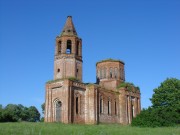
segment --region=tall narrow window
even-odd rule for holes
[[[76,97],[76,114],[80,113],[79,112],[78,103],[78,97]]]
[[[116,100],[115,101],[115,105],[114,103],[115,107],[115,115],[117,115],[117,111]]]
[[[99,84],[100,77],[100,73],[98,69],[97,71],[97,76],[96,74],[97,78],[96,82],[97,81],[96,83]]]
[[[106,78],[106,68],[104,68],[104,78]]]
[[[127,111],[127,120],[129,124],[129,105],[128,107],[129,100],[129,96],[127,96],[126,109],[127,109],[126,113]]]
[[[118,72],[117,68],[115,68],[114,75],[115,79],[119,78],[118,77]]]
[[[67,40],[67,43],[66,54],[71,54],[72,45],[71,40]]]
[[[103,113],[103,98],[104,97],[100,96],[100,113]]]
[[[119,69],[120,71],[120,79],[122,79],[121,68]]]
[[[135,116],[134,113],[135,115],[134,110],[134,106],[132,104],[132,118]]]
[[[59,40],[58,44],[57,48],[58,46],[57,50],[58,52],[56,53],[60,54],[61,52],[61,40],[60,42]]]
[[[76,48],[76,55],[79,55],[79,41],[77,41]]]
[[[110,78],[112,78],[112,68],[110,68]]]
[[[99,78],[99,70],[97,70],[97,78]]]
[[[102,67],[101,71],[102,69],[102,75],[101,75],[103,80],[104,76],[104,69]]]
[[[112,68],[112,78],[114,78],[115,72],[114,68]]]
[[[125,79],[125,73],[123,69],[122,71],[122,75],[123,73],[122,78],[124,81]]]
[[[135,116],[134,107],[135,98],[133,97],[131,97],[131,112],[132,116],[131,117],[133,118]]]
[[[137,113],[139,113],[139,99],[138,97],[136,101],[137,107]]]
[[[108,100],[108,115],[111,114],[111,102],[109,97]]]
[[[100,67],[100,79],[102,79],[102,69]]]

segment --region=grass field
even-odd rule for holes
[[[73,125],[69,124],[51,123],[30,123],[22,122],[20,123],[0,123],[0,135],[180,135],[180,126],[176,127],[155,128],[143,128],[127,126],[123,126],[116,124],[110,124],[90,125]]]

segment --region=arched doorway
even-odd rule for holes
[[[61,101],[57,100],[55,103],[55,121],[57,122],[61,122],[62,112],[62,105]]]

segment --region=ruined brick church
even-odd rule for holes
[[[96,83],[88,84],[82,82],[82,65],[83,61],[82,56],[82,47],[83,47],[81,38],[79,38],[73,23],[72,21],[72,17],[68,16],[64,27],[60,35],[56,37],[55,53],[54,64],[54,80],[46,82],[45,111],[45,122],[51,122],[74,123],[94,124],[103,123],[114,123],[127,124],[131,123],[133,117],[140,113],[141,107],[140,90],[132,84],[125,82],[124,61],[109,59],[100,61],[96,63],[96,76],[97,80]]]

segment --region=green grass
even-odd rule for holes
[[[124,126],[116,124],[110,124],[90,125],[82,125],[70,124],[50,123],[33,123],[21,122],[19,123],[0,123],[0,135],[180,135],[180,126],[174,127],[154,128],[143,128],[127,126]]]

